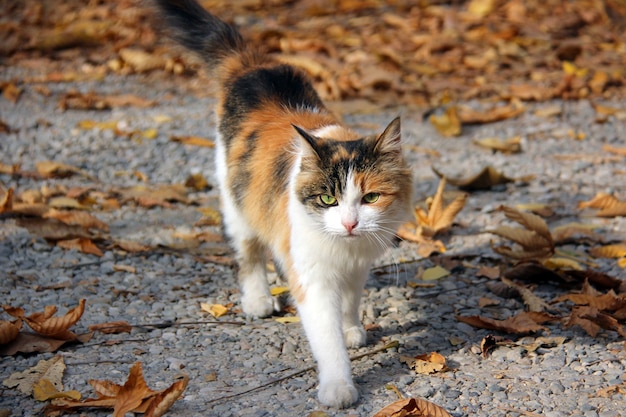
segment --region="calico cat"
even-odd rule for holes
[[[235,249],[243,310],[248,316],[267,317],[280,307],[270,293],[265,269],[267,252],[271,253],[278,268],[287,280],[318,367],[320,403],[336,407],[346,407],[358,400],[358,392],[351,378],[350,362],[346,347],[359,347],[366,343],[366,335],[359,318],[360,299],[371,264],[390,244],[399,225],[411,211],[412,175],[401,153],[400,119],[393,120],[381,134],[362,137],[340,123],[324,106],[306,75],[300,70],[284,64],[246,44],[237,30],[206,11],[194,0],[155,0],[176,41],[201,56],[211,69],[218,86],[216,162],[225,231]]]

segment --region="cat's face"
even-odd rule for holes
[[[400,123],[396,118],[381,135],[346,141],[329,139],[312,135],[298,128],[299,133],[304,139],[300,169],[296,179],[295,189],[297,197],[313,223],[328,236],[349,240],[367,239],[373,241],[378,236],[392,236],[401,222],[405,220],[410,209],[412,185],[410,173],[402,157],[400,142]]]

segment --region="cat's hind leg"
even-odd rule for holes
[[[242,295],[241,300],[244,313],[251,316],[258,317],[265,317],[269,316],[276,310],[281,310],[277,299],[271,295],[267,278],[265,248],[255,237],[250,239],[243,239],[234,244],[237,251],[237,258],[239,266],[238,277]]]
[[[268,317],[275,311],[280,311],[279,301],[271,295],[267,278],[266,263],[266,248],[257,238],[254,232],[244,220],[242,215],[228,192],[222,192],[222,211],[225,230],[236,253],[236,258],[238,265],[238,279],[241,292],[242,309],[246,315],[256,317]]]

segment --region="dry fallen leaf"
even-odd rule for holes
[[[522,312],[507,319],[502,320],[492,319],[480,316],[455,316],[458,320],[475,327],[491,330],[501,331],[506,333],[519,334],[533,333],[546,329],[536,320],[543,321],[540,319],[544,318],[548,321],[551,320],[555,320],[558,318],[548,315],[542,315],[532,314],[528,312]]]
[[[450,106],[441,114],[432,114],[428,119],[440,134],[446,137],[459,136],[461,133],[461,121],[458,114],[458,108],[455,106]]]
[[[222,316],[228,313],[230,309],[226,306],[219,304],[213,304],[201,303],[201,309],[209,313],[214,317],[217,318]]]
[[[387,406],[375,413],[372,417],[452,417],[447,411],[435,404],[423,399],[417,398],[399,400]]]
[[[80,392],[76,391],[76,390],[64,391],[58,389],[57,386],[48,379],[42,378],[33,385],[33,396],[35,400],[40,401],[45,401],[57,398],[67,398],[75,400],[79,400],[81,396]]]
[[[140,362],[135,362],[124,385],[119,385],[107,380],[90,380],[89,382],[98,394],[98,398],[88,398],[82,401],[69,400],[64,398],[55,400],[50,410],[59,411],[70,411],[77,408],[113,408],[113,417],[122,417],[128,412],[143,413],[147,416],[162,416],[182,394],[188,384],[188,376],[184,375],[182,380],[176,381],[169,388],[159,391],[154,391],[148,387],[143,376],[143,370]]]
[[[609,217],[626,216],[626,201],[621,201],[612,195],[604,193],[599,193],[590,200],[585,202],[579,202],[578,207],[579,209],[590,208],[599,209],[595,214],[595,216],[602,217]]]
[[[623,244],[615,244],[598,247],[590,248],[589,253],[593,256],[599,258],[617,258],[626,257],[626,244],[622,243]]]
[[[498,209],[503,211],[507,218],[518,223],[524,227],[524,229],[507,226],[498,226],[497,228],[487,231],[513,241],[522,247],[522,250],[515,250],[502,246],[492,248],[496,253],[519,260],[544,259],[553,255],[555,251],[553,238],[545,221],[540,217],[534,214],[523,212],[511,207],[502,206]]]
[[[454,219],[464,206],[467,198],[467,194],[462,194],[458,196],[448,205],[444,207],[443,195],[446,183],[446,178],[441,178],[437,191],[435,195],[431,200],[427,212],[417,206],[414,211],[416,223],[408,223],[402,226],[408,233],[403,233],[404,229],[399,231],[400,236],[410,238],[407,240],[420,241],[424,238],[431,238],[438,233],[448,230],[452,226]],[[412,234],[418,235],[418,239],[412,238]],[[411,232],[412,228],[416,232]]]
[[[448,370],[445,357],[437,352],[430,352],[432,353],[414,356],[400,355],[400,361],[406,364],[417,373],[427,375],[433,373],[440,372]]]
[[[8,344],[9,343],[16,339],[22,326],[22,321],[23,320],[19,319],[14,321],[0,320],[0,345]]]
[[[78,306],[68,311],[64,316],[58,317],[53,317],[57,310],[57,306],[46,306],[43,312],[38,312],[25,317],[24,309],[3,305],[4,310],[10,315],[23,320],[38,334],[61,340],[77,340],[77,335],[68,330],[80,319],[84,311],[86,300],[81,299]]]
[[[85,238],[76,238],[74,239],[60,240],[56,242],[56,245],[62,248],[67,249],[72,249],[77,250],[84,253],[91,254],[101,257],[103,256],[103,252],[95,245],[91,239]]]
[[[43,218],[53,218],[69,225],[78,225],[90,230],[93,228],[109,232],[109,228],[107,224],[101,221],[94,216],[86,212],[73,210],[69,211],[65,210],[59,210],[52,208],[42,215]]]
[[[477,145],[486,148],[493,151],[497,151],[505,153],[517,153],[521,152],[521,136],[516,136],[511,138],[506,139],[494,138],[494,137],[479,139],[472,141]]]
[[[449,178],[432,166],[431,169],[440,177],[446,177],[449,183],[462,189],[470,191],[479,190],[485,190],[497,185],[504,184],[515,181],[517,180],[508,177],[501,173],[491,166],[487,166],[476,174],[466,178]]]
[[[458,108],[458,117],[463,124],[476,124],[491,123],[515,117],[525,112],[524,106],[517,103],[510,104],[485,110],[476,110],[466,106],[462,106]]]
[[[58,392],[63,390],[62,378],[66,367],[62,356],[57,355],[48,360],[41,360],[33,367],[21,372],[14,373],[8,378],[3,381],[4,385],[10,388],[16,388],[25,395],[33,395],[33,388],[36,383],[42,379],[47,379]]]
[[[170,136],[170,140],[174,142],[178,142],[182,144],[187,145],[206,147],[212,148],[215,147],[215,143],[211,140],[206,138],[195,136]]]
[[[539,297],[534,294],[531,290],[524,286],[516,283],[510,280],[505,277],[501,277],[501,281],[506,285],[511,288],[515,290],[522,298],[529,311],[533,312],[537,312],[548,311],[552,310],[548,303]]]
[[[104,334],[109,334],[130,333],[132,330],[132,326],[128,322],[124,321],[113,321],[109,322],[89,325],[88,328],[91,331],[96,331],[100,332]]]

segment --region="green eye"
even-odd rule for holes
[[[321,202],[326,205],[329,206],[335,205],[337,202],[336,198],[330,195],[326,194],[321,194],[320,197]]]
[[[374,203],[379,200],[380,194],[378,193],[369,193],[363,196],[363,202],[370,204]]]

